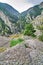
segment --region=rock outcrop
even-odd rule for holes
[[[0,54],[0,65],[43,65],[43,42],[41,42],[35,39],[27,39],[29,40],[25,40],[22,44],[18,45],[16,45],[16,46],[6,50],[5,52],[1,53]]]
[[[1,10],[0,13],[0,17],[4,22],[4,23],[10,27],[11,29],[11,22],[9,20],[8,16],[6,16]]]

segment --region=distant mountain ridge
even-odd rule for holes
[[[36,16],[40,15],[43,10],[43,2],[40,3],[40,4],[30,8],[27,10],[21,13],[21,16],[25,17],[28,13],[32,19],[32,16],[36,17]]]
[[[18,29],[22,29],[21,26],[22,25],[23,25],[22,28],[23,27],[25,22],[26,22],[26,18],[25,20],[26,17],[28,20],[29,22],[29,19],[32,19],[32,20],[36,17],[42,14],[43,12],[43,2],[41,3],[40,4],[30,8],[30,9],[27,10],[21,13],[20,13],[15,9],[11,6],[5,3],[0,3],[0,27],[0,32],[4,33],[5,35],[6,33],[7,31],[7,33],[12,32],[12,33],[16,31],[17,33],[18,30],[21,31]],[[1,22],[5,22],[3,23],[1,23]],[[3,28],[4,25],[4,30]],[[28,16],[29,17],[27,17],[27,16]],[[23,21],[24,21],[24,22],[23,23]],[[3,25],[3,26],[2,27],[2,25]],[[17,27],[17,25],[18,25],[18,26]],[[18,27],[19,27],[20,28],[18,28]]]
[[[11,6],[5,3],[0,3],[0,11],[2,11],[7,17],[8,15],[9,20],[12,22],[14,22],[18,20],[18,18],[19,12]]]
[[[11,6],[8,4],[4,3],[0,3],[0,7],[3,12],[3,9],[8,11],[12,14],[17,16],[18,14],[19,16],[19,12]]]

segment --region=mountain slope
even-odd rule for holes
[[[30,8],[30,9],[27,10],[21,13],[21,16],[25,17],[25,16],[29,14],[31,18],[34,17],[34,18],[39,15],[40,15],[43,10],[43,2],[41,3],[40,4]]]
[[[19,33],[18,29],[22,29],[22,26],[24,29],[25,22],[29,22],[33,20],[33,19],[39,15],[41,15],[42,12],[43,14],[43,2],[41,3],[40,4],[30,8],[31,9],[29,9],[25,11],[20,14],[19,12],[9,5],[5,3],[0,3],[0,19],[3,19],[0,21],[4,21],[5,29],[4,27],[4,31],[2,27],[2,31],[5,32],[7,30],[7,32],[8,32],[10,28],[10,32],[14,33],[16,31],[17,32],[18,31]],[[7,29],[5,28],[7,27]],[[2,23],[1,24],[2,26]]]
[[[0,32],[3,32],[5,35],[5,32],[10,32],[8,31],[12,32],[14,30],[12,28],[15,26],[13,24],[17,22],[19,18],[20,17],[18,17],[20,13],[15,9],[11,6],[5,3],[0,3],[0,21],[1,24],[0,24],[1,28],[0,27]],[[3,23],[1,23],[1,22],[5,22]],[[4,25],[4,30],[3,28]],[[3,26],[1,25],[3,24]],[[12,27],[12,25],[13,25],[13,26]]]
[[[9,5],[4,3],[0,3],[0,11],[1,11],[7,16],[8,16],[10,21],[12,22],[16,22],[18,19],[19,12]]]

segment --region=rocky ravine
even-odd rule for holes
[[[0,54],[0,65],[43,65],[43,42],[41,42],[35,39],[27,39],[29,40],[25,40],[22,44],[18,45],[16,45],[16,46],[6,50],[5,52],[1,53]]]
[[[1,10],[0,12],[0,17],[5,23],[6,24],[11,28],[11,22],[9,20],[8,16],[6,16]]]

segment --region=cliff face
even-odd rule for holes
[[[9,20],[8,16],[6,16],[1,10],[0,13],[0,17],[4,22],[4,23],[10,27],[11,29],[11,22]]]
[[[1,24],[0,24],[2,28],[3,29],[3,26],[4,26],[5,29],[7,27],[8,30],[9,30],[13,33],[15,32],[15,26],[14,27],[15,23],[14,23],[11,21],[13,19],[6,15],[2,11],[0,11],[0,22]],[[2,26],[3,23],[3,26]],[[4,31],[4,30],[1,30]],[[1,21],[1,20],[3,20]],[[2,22],[2,21],[4,21]],[[10,19],[9,18],[10,18]],[[4,23],[3,22],[4,22]],[[8,31],[9,32],[9,31]],[[6,32],[7,33],[7,32]]]
[[[19,19],[19,12],[11,6],[5,3],[0,3],[0,22],[1,24],[0,24],[3,30],[0,30],[3,31],[4,33],[9,33],[9,32],[12,32],[12,34],[14,29],[13,28],[14,28],[14,25],[13,24],[15,24],[18,20]],[[1,23],[3,21],[4,23]],[[4,25],[2,26],[2,24]],[[5,30],[5,28],[7,29]],[[3,29],[4,26],[4,29]],[[10,30],[10,31],[9,31]],[[6,31],[6,32],[5,32]]]
[[[8,16],[6,16],[2,11],[0,11],[0,18],[2,21],[0,21],[1,24],[0,24],[2,28],[1,30],[4,32],[5,29],[6,28],[6,30],[10,30],[12,32],[14,31],[12,30],[12,25],[13,23],[9,19]],[[2,21],[4,21],[2,22]],[[6,33],[8,33],[6,32]],[[3,22],[4,22],[4,23]],[[2,24],[3,24],[3,25]],[[13,26],[14,27],[14,26]],[[4,28],[3,28],[4,27]],[[7,27],[7,28],[6,27]],[[3,30],[2,29],[3,29]]]

